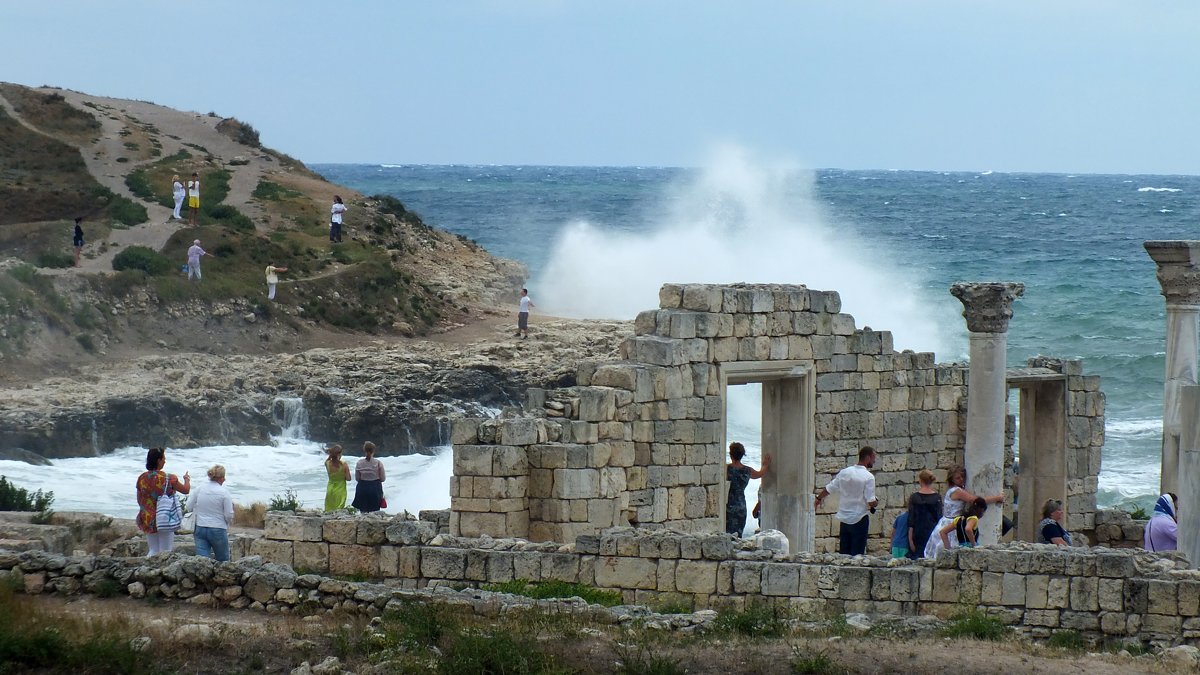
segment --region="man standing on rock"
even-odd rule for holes
[[[200,258],[205,255],[209,255],[200,246],[201,241],[197,238],[187,252],[188,272],[188,277],[189,281],[194,278],[197,282],[201,280],[201,275]]]
[[[839,497],[838,509],[835,516],[840,522],[838,553],[848,555],[865,554],[869,525],[869,513],[874,511],[878,503],[875,493],[875,478],[870,472],[876,458],[876,451],[868,445],[859,450],[858,463],[842,470],[820,491],[815,500],[815,507],[819,509],[826,496],[833,494]]]
[[[526,340],[528,336],[528,321],[530,308],[535,306],[531,299],[529,298],[527,289],[522,288],[519,302],[518,323],[518,327],[514,337],[521,337]]]

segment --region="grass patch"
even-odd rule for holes
[[[88,333],[81,333],[76,335],[76,340],[82,349],[89,353],[96,353],[97,349],[93,336]]]
[[[1010,630],[999,618],[991,616],[976,608],[969,608],[957,613],[943,629],[942,634],[948,637],[957,638],[967,638],[991,641],[999,641],[1009,638]]]
[[[239,504],[234,504],[234,524],[235,526],[261,529],[265,527],[265,515],[268,509],[266,504],[259,502],[255,502],[246,507]]]
[[[154,655],[135,651],[129,643],[134,636],[124,622],[113,620],[51,616],[37,610],[31,600],[15,597],[10,589],[0,589],[0,670],[7,672],[135,673],[151,672]]]
[[[512,581],[485,585],[482,590],[505,593],[538,599],[567,598],[578,597],[589,603],[610,607],[623,603],[620,591],[598,589],[587,585],[554,580],[536,583],[520,579]]]
[[[1063,630],[1054,632],[1046,641],[1047,646],[1068,651],[1077,652],[1085,651],[1089,646],[1088,640],[1080,633],[1074,630]]]
[[[687,672],[687,668],[665,654],[659,653],[658,649],[647,645],[644,641],[634,639],[632,645],[618,642],[614,647],[618,660],[615,672],[630,675],[682,675]]]
[[[295,490],[289,488],[282,494],[276,494],[272,496],[267,507],[267,511],[297,511],[302,507],[302,503],[299,499]]]
[[[35,263],[37,267],[46,268],[68,268],[74,266],[74,258],[73,254],[60,251],[43,251],[38,253],[35,259]]]
[[[175,265],[164,255],[150,248],[142,246],[130,246],[117,254],[112,261],[112,267],[115,271],[138,270],[150,275],[163,275],[175,269]]]
[[[824,652],[803,655],[794,650],[794,657],[791,663],[791,671],[798,675],[842,675],[849,673],[848,669],[840,665]]]
[[[762,638],[775,638],[785,636],[790,630],[790,617],[786,610],[764,604],[754,604],[741,611],[728,610],[720,612],[713,625],[716,631],[728,634]]]

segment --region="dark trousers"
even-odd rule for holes
[[[331,222],[330,231],[330,242],[342,242],[342,224]]]
[[[865,554],[868,535],[869,523],[869,516],[864,516],[858,523],[852,524],[840,523],[838,553],[849,555]]]

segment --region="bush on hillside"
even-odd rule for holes
[[[35,261],[37,266],[43,268],[67,268],[74,266],[74,259],[72,254],[59,251],[42,251],[37,254]]]
[[[38,490],[32,493],[9,482],[4,476],[0,476],[0,511],[34,511],[43,512],[48,510],[54,499],[54,492],[45,492]]]
[[[218,224],[227,226],[239,231],[254,231],[255,227],[252,221],[234,207],[226,204],[218,204],[206,209],[208,216]]]
[[[150,275],[162,275],[171,271],[176,266],[165,256],[150,248],[142,246],[130,246],[117,254],[112,261],[112,266],[115,271],[132,270],[139,270]]]
[[[249,124],[232,117],[224,119],[216,125],[216,130],[228,136],[237,142],[252,147],[261,147],[259,132]]]

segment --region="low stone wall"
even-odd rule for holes
[[[269,514],[264,538],[251,544],[251,551],[265,559],[309,571],[381,577],[403,588],[494,583],[514,580],[575,582],[621,591],[626,602],[642,604],[684,600],[699,608],[740,608],[764,602],[819,616],[857,612],[883,616],[950,615],[966,607],[979,607],[1033,636],[1044,636],[1063,628],[1086,634],[1174,642],[1200,640],[1200,571],[1189,570],[1181,556],[1152,554],[1137,550],[1077,547],[1072,549],[1022,543],[945,552],[935,561],[912,561],[862,556],[804,553],[791,556],[755,542],[718,534],[689,534],[670,531],[615,528],[598,535],[582,535],[572,544],[489,538],[467,539],[437,534],[433,523],[377,517],[333,517]]]
[[[1096,513],[1094,530],[1087,533],[1093,545],[1115,548],[1141,548],[1144,543],[1144,537],[1145,527],[1148,521],[1143,519],[1134,519],[1128,512],[1117,509],[1100,509]]]

